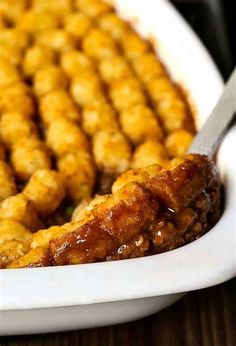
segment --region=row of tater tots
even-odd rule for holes
[[[36,106],[34,96],[32,91],[25,81],[26,73],[24,75],[23,60],[31,41],[30,35],[16,27],[5,27],[6,22],[2,22],[2,27],[0,31],[0,112],[1,116],[0,125],[1,140],[6,149],[1,146],[0,177],[0,221],[0,267],[3,267],[29,250],[32,236],[30,231],[35,231],[43,227],[43,220],[57,209],[65,195],[64,180],[56,171],[51,170],[51,160],[49,151],[40,138],[37,127],[34,120],[36,116]],[[0,6],[0,11],[4,13],[8,20],[13,20],[13,15],[18,16],[17,11],[23,8],[23,2],[19,1],[14,5],[9,3],[9,8],[16,11],[8,11],[7,2],[1,1]]]

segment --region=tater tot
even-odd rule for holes
[[[95,168],[92,161],[90,154],[84,151],[78,151],[73,153],[69,153],[58,158],[58,169],[63,175],[65,179],[66,187],[66,191],[68,198],[74,201],[78,201],[84,198],[91,196],[93,190],[95,179]]]
[[[71,86],[71,92],[77,104],[84,106],[86,105],[105,101],[105,98],[103,94],[100,82],[97,76],[94,72],[90,71],[84,71],[77,75],[72,79]]]
[[[112,187],[112,193],[115,193],[126,185],[131,182],[145,183],[149,181],[152,177],[156,176],[160,171],[161,170],[161,166],[157,164],[154,164],[141,169],[135,169],[126,171],[126,172],[119,176],[113,184]]]
[[[35,106],[33,97],[32,93],[30,89],[27,85],[22,82],[17,82],[7,86],[1,87],[0,88],[0,111],[3,112],[14,112],[16,111],[22,114],[27,117],[32,117],[35,113]]]
[[[26,227],[21,224],[11,220],[1,220],[0,223],[0,244],[4,243],[4,242],[13,240],[20,241],[25,241],[30,242],[32,239],[32,234]]]
[[[188,129],[188,128],[192,129],[191,120],[190,122],[187,113],[185,103],[181,99],[176,88],[167,77],[162,77],[148,81],[147,86],[148,91],[151,98],[154,104],[155,109],[161,120],[165,129],[168,133],[184,128]]]
[[[67,153],[74,152],[81,150],[88,150],[89,146],[88,140],[85,135],[82,131],[75,123],[68,120],[64,118],[57,118],[50,124],[46,132],[46,141],[48,145],[56,155],[62,155]]]
[[[25,75],[25,76],[30,77],[34,75],[37,71],[43,68],[53,64],[56,63],[56,57],[57,59],[56,53],[52,48],[38,45],[34,45],[29,48],[28,49],[25,54],[23,61],[23,71]]]
[[[25,227],[19,223],[9,220],[4,220],[0,222],[0,268],[4,268],[10,263],[16,260],[20,257],[24,255],[30,248],[30,244],[32,239],[32,233]]]
[[[148,139],[155,139],[159,140],[163,139],[163,133],[157,119],[154,114],[152,110],[148,107],[144,105],[137,105],[127,109],[120,114],[120,118],[121,126],[124,132],[133,144],[135,145],[139,144]]]
[[[82,38],[86,35],[88,31],[92,28],[93,24],[90,18],[84,14],[79,12],[75,12],[67,16],[65,20],[65,27],[64,25],[66,32],[67,32],[75,37],[75,38],[80,40]]]
[[[10,45],[1,45],[0,43],[0,61],[6,62],[16,66],[21,64],[23,56],[22,55],[22,51],[17,47]]]
[[[44,143],[35,138],[29,137],[22,140],[18,140],[12,149],[11,157],[11,161],[16,174],[20,179],[25,180],[29,179],[36,170],[41,169],[50,169],[51,163],[49,155],[46,147]]]
[[[27,118],[22,114],[16,111],[14,112],[3,113],[0,120],[0,134],[3,142],[9,147],[11,147],[17,140],[29,137],[30,136],[37,136],[37,131],[34,122]]]
[[[114,55],[114,56],[107,58],[101,60],[99,64],[99,71],[102,78],[106,83],[111,84],[119,80],[132,76],[132,74],[129,66],[126,61],[123,57],[118,55]]]
[[[94,28],[89,32],[83,40],[82,45],[83,49],[86,54],[92,58],[99,60],[101,59],[108,58],[114,55],[117,55],[117,48],[115,43],[112,37],[106,32],[100,29]]]
[[[136,73],[143,82],[146,83],[150,80],[164,75],[165,73],[164,69],[154,53],[150,52],[138,56],[136,59],[133,59],[133,66]]]
[[[121,42],[122,47],[124,52],[127,57],[127,58],[131,59],[131,60],[140,56],[145,53],[150,49],[150,45],[146,40],[142,38],[136,33],[130,30],[123,35]]]
[[[17,193],[17,189],[16,186],[13,172],[11,168],[8,164],[1,160],[0,161],[0,202],[9,197]]]
[[[34,81],[33,85],[35,93],[40,97],[52,91],[59,89],[65,89],[68,85],[68,80],[65,74],[61,68],[60,67],[51,65],[37,71],[34,77]]]
[[[91,17],[98,17],[103,14],[112,10],[113,9],[112,6],[105,2],[100,0],[76,0],[76,4],[77,8],[81,10],[82,12]]]
[[[37,212],[40,216],[45,217],[51,215],[57,208],[59,206],[65,195],[65,189],[64,180],[61,174],[55,171],[51,170],[40,169],[34,173],[25,187],[23,193],[27,199],[31,202]]]
[[[6,86],[10,84],[20,80],[20,74],[18,69],[13,65],[6,61],[2,59],[1,61],[0,59],[0,87],[2,86]]]
[[[41,98],[40,103],[40,114],[44,124],[49,125],[55,118],[59,117],[63,117],[69,120],[80,122],[80,113],[76,105],[70,95],[70,94],[63,90],[56,90],[51,92],[50,92]]]
[[[167,77],[162,77],[160,78],[155,78],[150,80],[147,84],[147,89],[153,102],[157,103],[163,101],[168,100],[172,98],[176,98],[177,97],[177,93],[175,88]]]
[[[168,155],[164,145],[157,141],[153,140],[147,140],[147,141],[138,146],[135,150],[132,159],[132,168],[142,168],[155,164],[164,165],[168,160]]]
[[[165,145],[167,150],[170,157],[180,157],[184,155],[185,154],[193,139],[193,134],[185,130],[179,130],[177,131],[172,133],[166,138]]]
[[[54,15],[51,13],[46,11],[28,10],[23,13],[19,18],[17,22],[17,25],[19,29],[25,31],[29,33],[35,34],[40,33],[45,31],[47,32],[58,27],[60,23],[59,18],[58,18]]]
[[[41,228],[42,228],[42,223],[39,218],[31,203],[27,200],[23,194],[18,194],[5,199],[0,205],[0,220],[10,220],[21,223],[23,225],[30,229],[31,231],[35,231]]]
[[[186,111],[186,107],[184,103],[181,99],[177,98],[170,98],[158,103],[155,108],[157,113],[158,114],[167,133],[170,133],[181,129],[184,128],[188,129],[190,127],[191,130],[191,122],[189,122],[189,118],[187,115]]]
[[[1,244],[0,242],[0,269],[6,268],[9,265],[13,262],[17,261],[20,258],[30,250],[30,242],[23,241],[19,240],[11,240],[3,243]]]
[[[93,65],[91,59],[88,57],[83,53],[76,50],[74,50],[67,52],[63,52],[61,56],[61,66],[65,73],[71,78],[78,74],[82,73],[80,72],[88,71],[93,69]]]
[[[122,111],[131,107],[135,105],[141,104],[145,104],[145,98],[140,84],[137,79],[133,78],[126,78],[112,84],[110,90],[110,96],[112,101],[114,105],[117,110]]]
[[[113,38],[118,40],[121,39],[128,30],[128,24],[125,22],[120,18],[119,18],[117,14],[113,12],[109,12],[98,18],[98,24],[102,30],[109,32],[110,34]]]
[[[62,29],[55,29],[57,30],[53,30],[42,33],[41,34],[37,36],[36,42],[39,44],[49,47],[56,50],[57,52],[61,52],[68,51],[75,49],[76,45],[76,41],[75,38],[68,33]]]
[[[112,131],[108,132],[109,131],[101,131],[96,133],[93,139],[93,152],[96,163],[99,169],[103,170],[108,173],[114,174],[118,174],[123,172],[129,168],[131,155],[131,150],[130,146],[128,142],[122,133],[117,131],[116,132]]]
[[[104,130],[104,131],[115,130],[113,131],[118,130],[118,124],[115,113],[111,106],[107,103],[99,103],[92,105],[88,105],[84,107],[82,114],[82,125],[84,130],[88,135],[93,136],[99,131]]]
[[[30,42],[30,39],[29,34],[17,28],[6,28],[8,29],[1,30],[0,33],[0,45],[7,46],[13,46],[18,48],[21,49],[21,50],[26,49]]]

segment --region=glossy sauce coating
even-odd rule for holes
[[[214,225],[220,216],[221,209],[220,205],[220,184],[213,163],[206,158],[198,155],[188,155],[183,159],[173,160],[162,168],[152,167],[148,170],[138,170],[134,173],[125,173],[122,182],[125,186],[116,187],[112,195],[107,195],[97,198],[88,204],[84,204],[85,209],[80,210],[76,221],[63,226],[42,231],[37,238],[36,232],[34,245],[36,249],[43,245],[48,248],[53,265],[78,264],[137,257],[171,250],[198,238]],[[178,190],[175,201],[169,193],[168,186],[174,186],[177,181]],[[159,186],[158,181],[167,175],[170,182]],[[33,258],[27,256],[28,263],[23,259],[24,266],[33,266]],[[20,268],[21,264],[17,262],[10,267]]]

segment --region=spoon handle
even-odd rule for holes
[[[195,153],[205,155],[209,157],[213,156],[234,116],[236,113],[236,67],[230,77],[220,98],[211,114],[207,120],[203,127],[197,135],[194,140],[187,153]]]

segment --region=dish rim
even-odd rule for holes
[[[231,161],[232,149],[236,144],[236,128],[234,127],[226,137],[219,151],[220,173],[226,185],[226,190],[231,193],[226,195],[226,206],[223,216],[213,229],[196,241],[174,250],[165,253],[141,258],[118,261],[78,265],[25,269],[6,269],[0,270],[0,310],[13,310],[46,308],[93,304],[139,298],[183,292],[214,285],[227,280],[236,275],[236,255],[234,260],[232,255],[234,250],[235,229],[229,229],[227,235],[222,235],[222,228],[233,220],[233,203],[236,199],[236,168],[230,166]],[[222,89],[223,83],[218,71],[211,58],[195,34],[184,20],[171,4],[164,0],[159,0],[154,3],[152,0],[136,0],[136,4],[141,10],[144,3],[165,14],[170,22],[182,33],[185,40],[195,49],[202,64],[210,70],[206,74],[214,83],[215,90],[212,94],[212,99],[205,112],[209,112]],[[119,6],[129,6],[133,0],[116,0]],[[200,123],[204,122],[202,116]],[[157,49],[162,54],[166,54]]]

